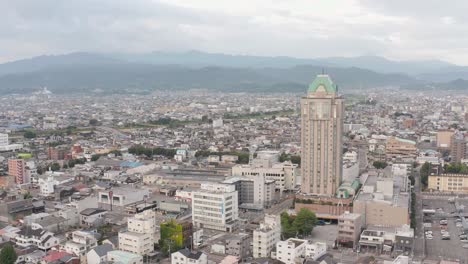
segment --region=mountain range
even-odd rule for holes
[[[82,52],[59,55],[42,56],[0,64],[0,94],[30,93],[45,87],[55,93],[86,93],[91,92],[114,93],[147,93],[157,90],[169,89],[174,90],[202,89],[235,92],[304,92],[308,84],[316,74],[323,72],[330,74],[343,91],[362,88],[396,87],[400,86],[417,89],[424,89],[428,87],[440,87],[444,89],[468,89],[468,67],[460,66],[437,60],[427,61],[393,61],[380,57],[372,56],[305,59],[286,57],[267,57],[219,54],[190,51],[181,53],[155,52],[141,54],[115,53],[90,53]]]

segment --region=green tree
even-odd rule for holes
[[[91,119],[90,121],[89,119],[89,123],[91,126],[95,126],[98,125],[98,120],[96,119]]]
[[[61,167],[60,168],[60,164],[55,162],[56,163],[52,163],[50,166],[50,169],[53,171],[59,171]]]
[[[309,235],[312,231],[317,221],[317,219],[315,213],[306,208],[302,208],[297,215],[293,223],[293,225],[299,234],[300,234],[304,236]]]
[[[17,255],[12,245],[8,243],[2,249],[0,253],[0,263],[3,264],[13,264],[16,262],[17,256]]]
[[[24,136],[23,134],[24,138],[26,138],[31,139],[36,137],[36,133],[32,130],[27,130],[24,132]]]
[[[101,156],[102,155],[96,154],[95,154],[91,156],[91,161],[97,161]]]
[[[421,182],[425,188],[426,186],[427,188],[428,180],[428,176],[430,175],[431,169],[431,164],[428,162],[427,162],[423,164],[420,170]]]
[[[171,220],[165,223],[161,223],[160,228],[160,237],[159,244],[161,251],[163,255],[167,256],[171,253],[183,248],[184,246],[183,228],[181,224],[178,224],[173,218]]]
[[[293,226],[294,218],[294,217],[289,215],[287,212],[284,212],[280,214],[281,219],[282,233],[283,239],[287,239],[293,237],[295,237],[297,234],[297,229]]]
[[[382,161],[375,161],[374,160],[373,165],[376,169],[382,169],[386,168],[388,164],[386,163],[388,162]]]
[[[283,212],[281,215],[281,219],[282,233],[283,239],[287,239],[292,237],[296,237],[298,235],[306,236],[310,234],[316,224],[317,220],[315,213],[306,208],[302,208],[296,216],[287,214],[289,213]]]
[[[23,195],[23,199],[29,199],[33,198],[30,192],[29,191]]]
[[[301,157],[298,155],[292,155],[291,158],[291,162],[294,164],[300,165],[301,161]]]
[[[279,161],[282,162],[283,162],[290,159],[289,155],[287,155],[287,154],[283,152],[283,154],[282,152],[279,158]]]

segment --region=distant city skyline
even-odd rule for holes
[[[465,33],[468,23],[464,12],[468,7],[468,2],[459,0],[449,5],[434,1],[373,1],[365,0],[343,1],[310,1],[300,0],[284,2],[265,1],[228,1],[224,0],[186,1],[182,0],[100,1],[21,1],[0,1],[3,20],[0,32],[0,63],[49,54],[61,54],[79,51],[100,52],[133,52],[201,50],[206,52],[266,56],[288,56],[300,58],[315,58],[335,56],[346,57],[369,55],[381,56],[393,60],[441,60],[461,65],[468,65],[468,39]]]

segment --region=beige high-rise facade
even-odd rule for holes
[[[303,193],[330,196],[334,196],[341,182],[342,176],[342,146],[343,124],[344,113],[343,100],[338,94],[337,87],[332,81],[328,75],[321,74],[317,76],[315,80],[310,84],[307,95],[301,99],[301,143],[302,151],[301,162],[302,182],[301,189]]]

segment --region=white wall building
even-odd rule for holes
[[[316,260],[322,256],[326,253],[327,249],[326,243],[320,242],[314,242],[301,239],[294,238],[290,238],[285,241],[280,241],[276,243],[276,251],[275,258],[280,261],[286,264],[304,263],[305,259],[309,259]]]
[[[0,152],[3,151],[12,151],[21,149],[24,146],[21,144],[9,144],[9,141],[8,134],[2,133],[0,133]]]
[[[97,246],[97,241],[93,234],[89,232],[78,230],[79,231],[74,231],[72,234],[72,239],[71,241],[67,241],[63,247],[63,250],[67,252],[68,253],[73,254],[81,258],[85,257],[86,253],[91,249]]]
[[[191,252],[191,251],[187,249],[183,249],[178,251],[171,254],[171,264],[206,264],[208,263],[208,259],[206,254],[202,252]]]
[[[113,250],[113,246],[110,244],[103,244],[101,245],[96,247],[92,249],[86,254],[87,264],[99,264],[107,262],[107,253]]]
[[[74,178],[69,176],[50,174],[49,175],[45,177],[41,177],[38,179],[38,183],[40,188],[41,195],[45,196],[52,195],[55,193],[55,186],[61,185],[66,183],[73,182]]]
[[[253,231],[253,258],[263,258],[269,257],[271,252],[275,246],[277,242],[281,240],[281,221],[279,215],[265,215],[264,222],[260,224],[260,227]]]
[[[288,161],[281,163],[277,163],[271,164],[268,159],[259,160],[258,158],[253,161],[253,164],[249,165],[237,165],[232,168],[232,176],[243,176],[247,177],[260,176],[265,178],[265,180],[271,181],[275,181],[276,185],[276,189],[283,190],[294,190],[296,185],[297,165],[292,163]]]
[[[305,257],[309,259],[316,260],[326,254],[327,250],[327,244],[324,242],[313,242],[309,241],[306,245]]]
[[[308,240],[304,240],[295,238],[290,238],[285,241],[280,241],[276,243],[276,259],[286,264],[291,264],[302,263],[304,262],[305,252],[307,241]]]
[[[214,183],[201,183],[201,189],[193,192],[192,207],[192,215],[193,225],[199,228],[205,228],[223,231],[232,231],[238,219],[238,193],[235,189],[235,186],[226,184]]]
[[[128,218],[127,222],[128,224],[127,231],[121,232],[119,234],[119,250],[125,251],[141,255],[146,255],[154,251],[155,235],[156,228],[155,211],[147,210],[143,212],[138,214],[137,214],[132,217]]]

